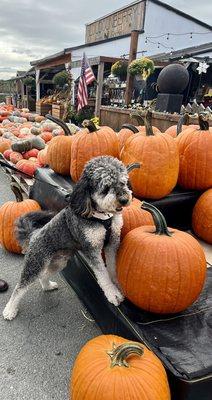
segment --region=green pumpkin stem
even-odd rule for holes
[[[200,130],[205,131],[209,130],[209,115],[207,114],[199,114],[198,121],[199,119],[199,122]]]
[[[151,204],[144,201],[143,200],[141,207],[142,209],[146,210],[151,213],[156,229],[155,234],[162,235],[172,236],[172,232],[170,232],[167,226],[166,220],[165,219],[161,212],[154,206]]]
[[[130,114],[130,118],[132,119],[135,118],[138,124],[142,126],[144,126],[144,117],[138,110],[137,112],[133,112]]]
[[[23,194],[20,187],[17,183],[11,182],[10,186],[12,191],[13,191],[14,194],[16,198],[17,203],[18,202],[22,202],[23,200]]]
[[[177,126],[177,137],[182,131],[182,126],[185,125],[189,125],[189,115],[190,114],[186,113],[182,115],[179,120]]]
[[[95,125],[93,121],[89,120],[84,120],[82,124],[83,127],[88,129],[89,131],[89,133],[96,132],[98,130]]]
[[[122,125],[121,129],[126,129],[130,130],[134,133],[138,133],[139,131],[134,125],[130,124],[126,124]]]
[[[64,130],[66,136],[68,136],[72,135],[72,134],[65,122],[61,120],[58,118],[54,117],[50,114],[46,114],[48,115],[45,115],[45,117],[58,125]]]
[[[129,164],[126,168],[127,168],[128,175],[133,169],[138,169],[142,166],[141,165],[140,163],[133,163]]]
[[[110,356],[111,360],[111,368],[115,367],[116,366],[129,368],[130,365],[127,361],[127,359],[130,355],[135,354],[142,356],[144,352],[143,348],[141,345],[137,344],[134,342],[127,342],[117,347],[114,343],[112,351],[108,351],[107,354]]]

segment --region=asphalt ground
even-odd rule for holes
[[[73,290],[67,285],[58,274],[54,279],[59,285],[59,290],[51,292],[43,292],[39,283],[34,284],[22,300],[18,316],[12,321],[5,321],[2,316],[2,312],[19,278],[23,263],[23,256],[6,252],[0,246],[0,278],[6,280],[9,285],[9,291],[0,294],[0,400],[68,400],[70,375],[73,364],[77,354],[83,345],[90,339],[101,333],[95,323],[89,320],[89,316]],[[16,199],[10,189],[10,182],[8,177],[0,170],[0,206],[7,201]]]

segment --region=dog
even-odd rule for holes
[[[20,281],[16,286],[3,312],[4,319],[11,320],[16,317],[20,301],[31,285],[39,278],[43,291],[50,291],[58,288],[57,283],[50,280],[51,276],[65,267],[69,258],[77,251],[81,251],[88,261],[100,286],[109,302],[117,306],[124,300],[116,278],[116,253],[120,243],[120,234],[123,223],[121,209],[130,204],[132,197],[128,176],[128,171],[122,162],[111,156],[100,156],[93,159],[86,164],[80,179],[74,187],[72,192],[67,197],[67,207],[55,215],[51,212],[40,211],[26,214],[18,219],[16,226],[16,235],[25,253],[25,262]],[[103,248],[105,253],[106,267],[102,257]]]

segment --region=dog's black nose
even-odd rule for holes
[[[125,197],[121,197],[123,198],[119,198],[118,200],[121,205],[126,205],[129,201],[129,199]]]

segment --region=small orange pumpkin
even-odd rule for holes
[[[135,229],[129,232],[122,241],[117,254],[117,277],[125,296],[137,306],[147,311],[163,314],[170,313],[177,313],[183,311],[195,301],[196,301],[204,285],[206,274],[206,261],[203,249],[195,238],[188,233],[167,227],[165,219],[158,209],[150,204],[143,202],[142,207],[146,210],[150,211],[154,220],[155,226],[143,226]]]
[[[125,237],[127,233],[136,228],[140,226],[147,225],[152,225],[154,224],[153,219],[150,213],[145,210],[144,211],[141,207],[142,203],[139,199],[134,198],[129,206],[123,208],[122,212],[123,222],[123,226],[121,232],[121,240]]]
[[[0,153],[5,153],[3,152],[11,147],[11,141],[8,139],[7,139],[0,137]]]
[[[154,400],[171,400],[170,393],[166,372],[160,360],[146,347],[142,344],[137,342],[130,342],[126,339],[113,335],[101,335],[91,340],[82,348],[75,361],[70,386],[70,399],[73,400],[119,400],[139,400],[143,399]]]
[[[192,215],[192,227],[196,235],[198,236],[205,241],[211,244],[212,244],[212,188],[210,189],[209,189],[201,195],[194,207]]]
[[[34,176],[35,172],[39,166],[38,162],[36,162],[28,160],[23,159],[23,160],[18,161],[16,165],[17,169],[31,176]]]
[[[39,204],[35,201],[30,199],[24,200],[22,194],[20,190],[16,184],[11,184],[11,187],[14,192],[16,197],[16,201],[10,201],[5,203],[0,209],[0,242],[3,247],[7,250],[11,252],[17,253],[21,253],[22,250],[15,236],[15,231],[14,233],[16,219],[21,216],[28,212],[40,210]]]
[[[28,159],[32,157],[37,157],[39,152],[39,150],[37,149],[32,149],[23,154],[23,158],[26,159]]]
[[[23,159],[23,158],[22,154],[18,152],[13,151],[10,153],[10,157],[9,157],[11,162],[14,164],[17,164],[17,162]]]
[[[121,152],[122,148],[123,148],[125,143],[129,137],[130,137],[134,134],[139,132],[138,128],[133,125],[129,124],[124,124],[118,134],[119,149],[119,153]]]
[[[105,126],[97,130],[96,126],[90,121],[87,122],[86,128],[81,131],[73,136],[73,141],[71,151],[71,163],[70,170],[71,176],[74,182],[78,181],[81,175],[85,165],[88,161],[95,157],[103,155],[113,156],[118,158],[119,154],[117,134],[109,127]]]
[[[48,145],[47,154],[47,162],[50,167],[51,168],[57,173],[63,175],[69,175],[70,173],[71,155],[71,151],[73,140],[73,136],[61,135],[63,136],[59,136],[53,137],[53,138]]]
[[[46,145],[45,149],[39,151],[37,158],[38,161],[41,166],[45,166],[48,165],[47,158],[47,151],[48,147]]]

